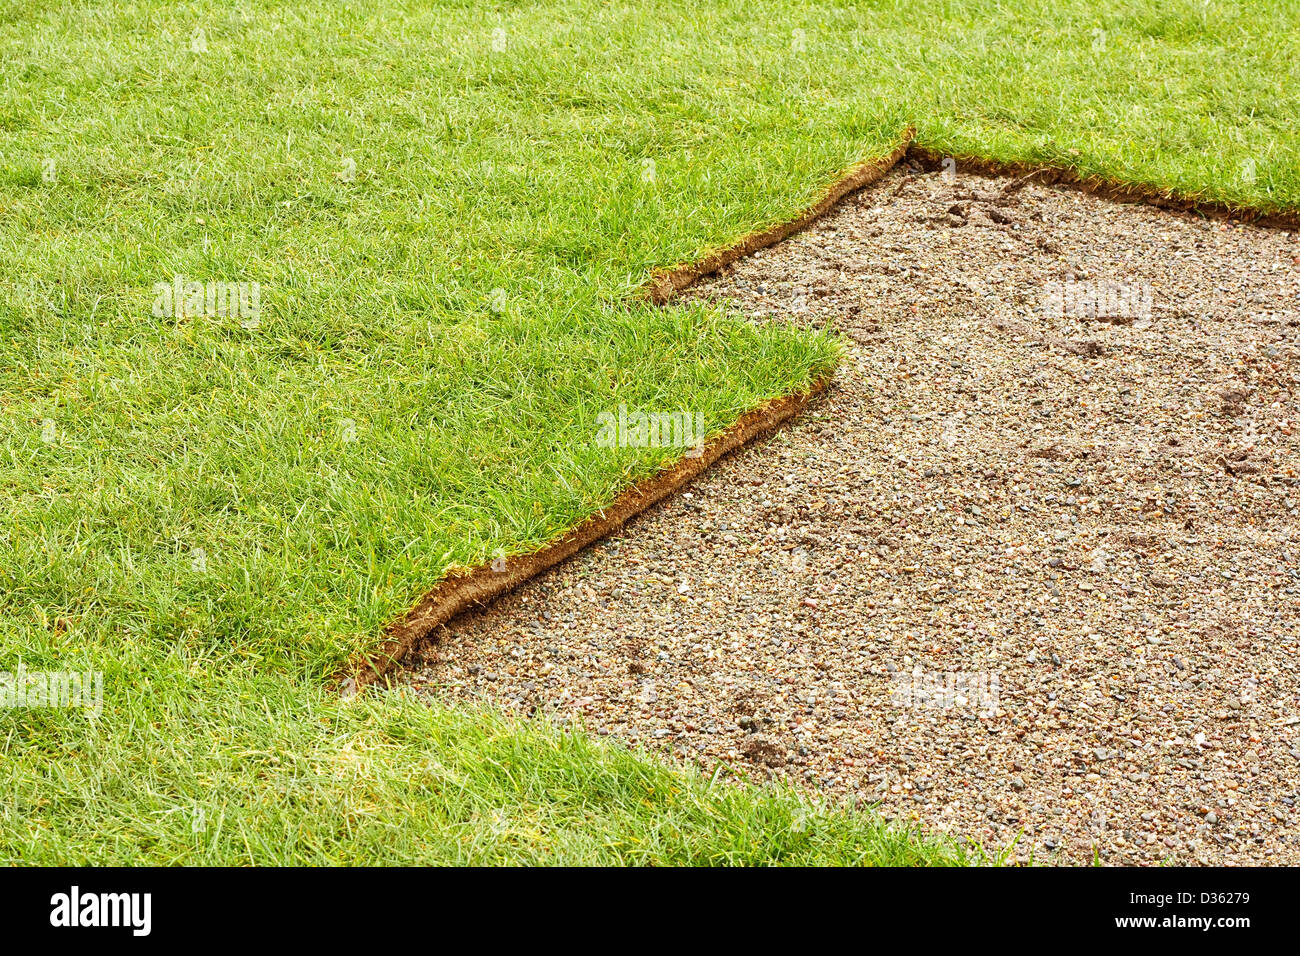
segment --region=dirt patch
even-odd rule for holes
[[[1297,351],[1300,246],[1291,234],[1109,203],[1059,186],[931,172],[916,163],[852,198],[805,234],[727,267],[687,296],[725,299],[755,320],[835,325],[850,343],[849,360],[824,404],[762,446],[743,449],[623,530],[447,630],[405,680],[445,700],[488,699],[520,711],[580,719],[588,728],[711,767],[722,761],[758,779],[777,777],[1000,849],[1020,835],[1019,854],[1061,860],[1300,863],[1300,684]]]

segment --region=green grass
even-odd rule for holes
[[[28,863],[285,864],[814,864],[955,865],[984,858],[883,825],[874,815],[837,813],[783,791],[716,784],[628,750],[603,745],[584,734],[509,720],[491,711],[446,710],[388,691],[343,707],[278,680],[239,678],[207,681],[202,698],[155,700],[128,715],[102,716],[86,729],[62,726],[79,739],[77,752],[51,748],[40,754],[41,794],[21,809],[36,819],[7,823],[14,857]]]
[[[0,861],[293,862],[906,862],[950,859],[955,851],[882,832],[875,817],[816,808],[788,791],[711,785],[637,755],[479,713],[448,713],[389,696],[340,704],[321,691],[323,681],[452,567],[537,548],[664,463],[669,452],[595,447],[596,416],[617,407],[696,411],[716,431],[762,401],[805,385],[836,362],[834,338],[747,323],[704,307],[652,310],[630,298],[647,274],[793,214],[850,162],[884,152],[908,122],[938,151],[1070,164],[1080,170],[1260,209],[1300,209],[1300,81],[1292,3],[903,2],[839,6],[789,2],[540,3],[56,4],[0,0],[0,669],[103,669],[104,713],[0,712]],[[176,275],[261,285],[261,322],[153,316],[153,286]]]

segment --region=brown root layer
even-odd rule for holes
[[[1231,219],[1263,227],[1293,230],[1300,229],[1300,211],[1250,209],[1184,195],[1147,184],[1113,181],[1094,175],[1085,175],[1069,167],[1015,162],[1005,162],[967,155],[950,156],[913,143],[908,149],[906,159],[931,171],[942,168],[945,158],[954,162],[956,172],[987,177],[1013,177],[1025,182],[1033,181],[1041,185],[1058,185],[1076,189],[1111,201],[1125,203],[1142,203],[1170,211],[1188,213],[1215,219]]]
[[[586,546],[620,529],[627,521],[692,481],[726,454],[774,430],[802,412],[829,385],[829,377],[816,382],[808,392],[782,396],[746,414],[724,432],[705,444],[698,455],[681,458],[675,465],[624,491],[612,504],[538,552],[505,560],[503,571],[485,564],[464,574],[448,578],[431,590],[400,620],[389,626],[384,643],[369,656],[354,661],[346,675],[363,687],[382,678],[436,628],[466,610],[481,607],[547,569],[568,558]]]
[[[890,154],[878,160],[858,164],[828,188],[820,200],[792,219],[746,236],[737,243],[712,253],[695,262],[655,272],[643,290],[643,295],[655,304],[665,304],[679,292],[701,278],[755,251],[775,244],[802,230],[828,212],[848,195],[881,180],[908,152],[916,129],[910,127],[903,132],[898,144]]]

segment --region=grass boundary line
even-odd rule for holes
[[[673,466],[623,491],[610,506],[586,519],[556,541],[531,554],[508,558],[504,572],[485,564],[441,581],[399,620],[389,626],[383,644],[369,654],[354,659],[340,679],[358,689],[381,680],[433,630],[464,611],[480,607],[570,557],[588,545],[620,529],[629,520],[690,483],[723,456],[775,430],[804,411],[832,382],[829,376],[815,381],[807,391],[780,396],[743,415],[736,423],[705,444],[698,456],[680,458]]]
[[[656,270],[641,291],[641,295],[657,305],[665,305],[678,293],[700,279],[737,260],[786,239],[828,213],[850,194],[882,180],[907,154],[917,130],[910,125],[902,133],[894,150],[882,158],[857,164],[842,177],[829,186],[821,199],[794,218],[748,235],[731,245],[711,253],[694,262],[663,270]]]
[[[1109,201],[1130,204],[1142,203],[1167,211],[1191,214],[1219,220],[1231,220],[1266,228],[1300,230],[1300,211],[1280,209],[1258,209],[1199,198],[1147,184],[1108,179],[1094,174],[1085,175],[1068,166],[997,160],[977,156],[946,154],[914,142],[908,148],[906,158],[932,172],[943,167],[944,160],[953,160],[957,174],[972,174],[987,178],[1010,177],[1018,181],[1011,186],[1017,188],[1032,181],[1042,185],[1072,188]]]

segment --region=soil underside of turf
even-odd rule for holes
[[[724,302],[756,321],[835,327],[847,343],[846,361],[824,400],[771,440],[735,451],[688,488],[486,608],[444,625],[399,679],[444,701],[485,700],[530,715],[548,715],[712,769],[724,762],[755,781],[776,778],[999,850],[1019,837],[1013,857],[1066,862],[1300,862],[1300,628],[1298,336],[1300,313],[1300,243],[1291,233],[1119,203],[1031,180],[945,174],[906,160],[877,185],[852,196],[806,232],[729,265],[681,295]]]

